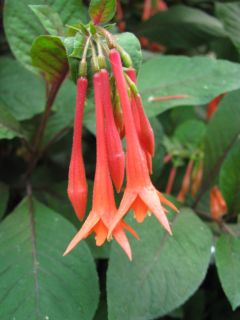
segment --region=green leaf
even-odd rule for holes
[[[198,146],[203,140],[206,130],[206,126],[202,121],[196,120],[187,120],[181,124],[177,127],[174,133],[174,137],[176,137],[183,145],[187,145],[190,144],[196,146]]]
[[[221,166],[228,155],[231,149],[238,140],[240,132],[240,107],[239,103],[240,95],[240,90],[228,94],[228,95],[223,98],[219,105],[217,110],[211,120],[208,126],[206,134],[205,145],[204,171],[202,191],[200,193],[207,190],[215,181],[216,183],[216,178],[218,177]]]
[[[32,43],[36,37],[45,33],[45,30],[30,8],[29,9],[29,4],[34,5],[50,5],[54,11],[58,13],[61,18],[63,25],[68,24],[73,24],[81,20],[86,23],[86,9],[83,5],[81,0],[20,0],[6,0],[4,4],[4,26],[9,45],[13,53],[20,62],[24,64],[25,67],[35,72],[35,70],[32,64],[30,53]]]
[[[70,57],[79,58],[79,60],[82,56],[84,48],[85,42],[85,37],[84,37],[79,33],[77,33],[74,38],[74,41],[73,50],[70,56]]]
[[[130,262],[120,248],[116,245],[112,246],[107,277],[108,310],[109,320],[137,320],[141,319],[148,320],[167,314],[185,302],[196,290],[204,279],[208,267],[210,256],[210,249],[212,242],[212,236],[205,224],[189,209],[182,209],[180,213],[173,223],[173,236],[168,236],[154,217],[147,218],[142,225],[133,224],[134,229],[136,229],[140,236],[140,241],[134,239],[131,243],[133,254],[133,261]]]
[[[58,13],[51,7],[48,5],[29,5],[29,6],[34,13],[36,15],[46,31],[51,35],[55,35],[55,36],[59,35],[63,35],[64,31],[64,27],[60,17]]]
[[[139,41],[135,35],[131,33],[127,32],[123,32],[125,33],[121,33],[116,36],[116,39],[119,45],[130,55],[133,62],[133,64],[134,68],[138,71],[141,65],[142,61],[142,56],[141,47]]]
[[[6,218],[0,226],[0,272],[5,274],[0,279],[1,290],[0,295],[1,304],[0,319],[6,319],[15,318],[20,320],[31,319],[76,319],[91,320],[96,310],[99,295],[98,282],[94,261],[85,243],[80,244],[72,253],[65,257],[62,256],[64,249],[76,231],[72,225],[59,215],[37,201],[28,197],[22,201],[10,216]]]
[[[238,138],[238,141],[231,150],[228,155],[221,168],[220,175],[220,187],[228,206],[228,211],[232,214],[236,213],[240,213],[240,141]]]
[[[37,198],[46,205],[53,210],[57,212],[72,223],[79,230],[82,224],[78,219],[75,214],[70,202],[67,196],[67,181],[62,181],[57,183],[52,181],[47,181],[47,179],[45,183],[41,181],[42,186],[39,186],[39,181],[35,181],[36,187],[36,191],[34,191]],[[107,258],[109,254],[110,243],[107,243],[100,247],[96,247],[96,241],[93,235],[86,239],[86,243],[87,243],[91,251],[94,258]],[[92,195],[93,183],[90,181],[88,181],[88,198],[86,211],[86,215],[90,212],[92,204]],[[39,178],[41,179],[41,175]],[[39,177],[35,177],[35,179]]]
[[[223,24],[227,34],[232,41],[233,43],[236,47],[240,55],[240,22],[239,18],[240,14],[240,4],[239,2],[235,2],[223,3],[216,2],[215,4],[216,12],[217,17],[221,20]]]
[[[206,57],[195,57],[193,58],[177,56],[162,56],[150,60],[143,64],[140,70],[138,80],[139,88],[144,100],[146,111],[149,116],[153,116],[161,113],[171,108],[178,106],[188,106],[205,104],[221,93],[238,89],[240,86],[240,65],[222,60],[217,60]],[[178,96],[181,95],[186,98],[172,99],[165,101],[152,101],[156,98],[170,96]]]
[[[240,238],[234,238],[229,235],[222,235],[219,239],[217,243],[216,250],[216,262],[218,274],[224,291],[228,299],[231,304],[233,311],[240,305]]]
[[[65,77],[68,70],[68,65],[66,53],[64,45],[59,37],[51,36],[38,36],[33,43],[31,50],[32,63],[36,67],[43,73],[45,78],[48,82],[52,83],[60,79]]]
[[[10,58],[0,58],[0,102],[7,110],[10,113],[18,120],[23,120],[28,119],[39,113],[43,111],[45,102],[45,90],[43,81],[39,78],[36,77],[22,67],[17,61]]]
[[[116,9],[116,0],[91,0],[89,8],[89,14],[91,18],[94,22],[96,24],[105,23],[109,21],[114,17]]]
[[[0,106],[0,139],[12,139],[16,137],[24,137],[23,129],[22,129],[20,124],[14,117],[11,113],[9,113],[7,109],[1,105]]]
[[[7,185],[1,182],[0,183],[0,220],[2,219],[5,213],[5,212],[7,205],[9,197],[9,189]]]
[[[214,17],[205,13],[204,11],[186,6],[182,5],[175,5],[170,7],[167,11],[161,12],[152,16],[149,20],[136,27],[136,33],[141,36],[144,36],[153,41],[157,42],[170,48],[176,49],[182,48],[186,49],[193,48],[200,45],[204,45],[215,39],[226,37],[226,34],[220,21]]]

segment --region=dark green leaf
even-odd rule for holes
[[[67,181],[57,182],[59,183],[46,181],[39,189],[36,182],[36,189],[35,193],[37,198],[50,208],[57,212],[63,216],[68,220],[69,220],[78,230],[82,224],[78,219],[75,214],[70,202],[67,196]],[[96,247],[96,242],[93,235],[85,240],[95,258],[108,258],[110,245],[111,244],[107,243],[100,247]],[[86,216],[90,212],[92,203],[92,191],[93,185],[91,181],[88,181],[88,199],[86,211]]]
[[[141,239],[131,241],[131,245],[133,253],[133,262],[129,261],[122,251],[117,245],[113,245],[110,256],[110,260],[107,278],[108,310],[109,320],[138,320],[140,319],[149,320],[166,314],[173,310],[186,301],[200,285],[205,276],[209,263],[212,238],[208,229],[190,209],[183,209],[173,223],[173,236],[168,236],[159,224],[154,217],[149,218],[140,226],[133,222],[133,226],[139,234]]]
[[[46,31],[51,35],[57,36],[58,35],[63,35],[64,31],[64,28],[60,17],[57,12],[53,10],[53,8],[48,5],[28,5],[38,18],[41,23]]]
[[[240,139],[238,141],[233,148],[232,148],[223,164],[220,173],[220,187],[228,206],[228,211],[232,214],[236,213],[240,213]]]
[[[234,238],[229,235],[222,235],[217,243],[216,250],[216,262],[218,273],[223,289],[231,304],[233,311],[240,305],[240,238]]]
[[[24,135],[23,131],[20,124],[14,117],[11,113],[9,113],[7,109],[4,107],[0,105],[0,116],[1,114],[0,121],[0,139],[11,139],[17,137],[23,137]]]
[[[240,19],[239,21],[240,13],[240,4],[239,2],[235,2],[221,3],[217,2],[215,5],[216,9],[216,13],[217,15],[223,23],[225,29],[227,34],[232,41],[236,47],[240,55]]]
[[[75,250],[66,257],[62,256],[64,249],[76,231],[72,225],[59,215],[35,200],[31,201],[31,198],[25,198],[14,211],[0,226],[0,258],[1,262],[0,271],[5,276],[0,278],[1,291],[0,296],[1,303],[0,318],[5,319],[15,318],[20,320],[31,319],[81,319],[92,320],[97,306],[99,293],[97,276],[94,261],[85,243],[80,244]]]
[[[239,138],[240,130],[240,107],[239,103],[240,95],[240,90],[228,94],[220,103],[217,110],[211,120],[208,126],[206,134],[205,147],[204,170],[203,185],[203,189],[206,191],[209,186],[215,182],[217,177],[218,177],[221,166],[228,155],[231,149]]]
[[[68,65],[66,53],[65,48],[62,41],[59,37],[51,36],[38,36],[33,43],[31,50],[32,63],[36,67],[41,71],[48,82],[54,82],[58,80],[56,79],[64,78],[66,74],[68,69]]]
[[[0,183],[0,220],[2,219],[5,213],[5,212],[7,205],[9,197],[9,190],[8,186],[1,182]]]
[[[44,84],[42,80],[36,77],[22,67],[17,61],[10,58],[0,58],[0,101],[3,106],[7,108],[7,111],[13,115],[17,120],[23,120],[28,119],[39,113],[43,111],[45,102],[45,91]]]
[[[217,38],[221,38],[227,36],[220,21],[214,17],[207,14],[201,10],[182,5],[175,5],[170,7],[167,11],[161,12],[153,16],[147,21],[137,27],[136,31],[139,35],[144,36],[153,41],[155,41],[170,48],[192,48],[209,42]]]
[[[196,146],[198,146],[203,140],[206,130],[206,126],[202,121],[196,120],[187,120],[181,124],[177,127],[174,133],[174,137],[176,137],[183,145],[187,145],[190,144]]]
[[[194,57],[194,58],[175,56],[164,56],[162,57],[154,58],[143,64],[139,74],[138,81],[139,88],[144,100],[144,105],[149,116],[153,116],[176,106],[189,106],[207,103],[221,93],[234,90],[240,88],[240,65],[222,60],[217,60],[205,57]],[[165,101],[152,101],[165,96],[177,96],[181,95],[186,98],[172,99]]]
[[[115,14],[116,8],[116,0],[91,0],[89,8],[89,14],[91,18],[94,22],[96,24],[105,23],[111,20]]]
[[[30,52],[33,40],[40,35],[46,33],[43,27],[29,7],[29,4],[34,5],[50,5],[53,9],[53,10],[59,14],[64,25],[67,24],[71,24],[81,20],[85,23],[86,15],[86,9],[83,5],[81,0],[20,0],[6,0],[4,7],[4,26],[10,47],[17,59],[29,69],[34,70],[31,59]]]

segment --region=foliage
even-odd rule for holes
[[[146,1],[92,0],[88,9],[87,1],[73,0],[5,0],[2,12],[4,31],[1,35],[0,76],[0,242],[0,320],[50,319],[141,320],[166,319],[240,319],[240,227],[240,104],[240,9],[239,2],[171,1],[149,1],[153,9],[146,11]],[[88,32],[95,33],[97,24],[114,33],[119,44],[131,57],[138,74],[137,84],[155,134],[156,146],[152,178],[155,186],[172,200],[180,210],[179,214],[168,212],[174,234],[170,237],[153,217],[148,217],[142,226],[130,217],[126,221],[139,233],[141,240],[130,238],[134,261],[129,261],[113,241],[97,248],[93,237],[88,238],[66,257],[61,255],[81,224],[76,218],[66,194],[74,115],[76,83],[85,45],[84,34]],[[84,113],[83,152],[89,186],[88,213],[91,208],[92,185],[95,165],[95,124],[93,87],[91,82]],[[210,195],[216,185],[223,195],[215,201],[219,202],[219,216],[213,215],[214,200]],[[116,194],[117,204],[122,197]],[[88,51],[86,57],[90,62],[90,56]],[[89,79],[93,75],[88,69]],[[213,99],[220,96],[219,101]]]

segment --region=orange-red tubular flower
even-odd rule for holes
[[[96,114],[96,125],[97,147],[97,161],[94,181],[93,198],[92,209],[88,217],[79,232],[78,232],[70,243],[64,254],[64,255],[71,251],[81,240],[87,237],[90,233],[95,232],[96,245],[99,246],[105,242],[113,217],[116,215],[117,211],[114,198],[113,187],[111,181],[108,165],[107,157],[104,121],[103,101],[102,96],[104,93],[102,89],[101,78],[100,73],[96,73],[93,77]],[[119,244],[131,260],[132,257],[131,250],[128,240],[124,232],[124,228],[131,232],[134,236],[138,237],[136,233],[123,221],[119,219],[112,234],[115,239]]]
[[[85,212],[86,208],[87,196],[87,184],[84,165],[82,154],[82,120],[83,116],[84,106],[88,83],[87,78],[82,77],[77,80],[77,88],[76,107],[74,125],[74,129],[72,150],[70,163],[69,170],[69,176],[67,193],[70,200],[77,216],[81,220],[83,219]]]
[[[152,157],[154,154],[155,148],[155,144],[154,133],[150,123],[145,113],[140,95],[132,93],[131,97],[131,101],[132,109],[136,127],[140,142],[144,152],[145,152],[149,170],[150,173],[152,173]],[[134,69],[128,69],[127,72],[128,75],[133,82],[136,83],[136,73]]]
[[[124,155],[123,151],[120,137],[114,120],[112,103],[111,100],[111,92],[109,78],[107,70],[103,69],[100,73],[101,77],[103,94],[104,102],[104,109],[106,120],[105,128],[106,132],[107,155],[109,163],[109,167],[111,176],[117,191],[119,192],[121,188],[123,182],[124,176]]]
[[[177,196],[177,200],[184,203],[186,195],[188,192],[190,188],[191,174],[193,166],[193,160],[190,160],[188,163],[183,180],[181,188]]]
[[[221,193],[221,192],[217,186],[215,186],[211,189],[210,194],[210,205],[211,217],[215,220],[219,220],[223,217],[222,216],[226,214],[227,210],[227,206],[225,201]]]
[[[110,52],[109,56],[119,95],[123,111],[125,125],[126,139],[126,167],[127,183],[125,191],[116,216],[112,222],[109,234],[110,235],[126,213],[132,208],[134,212],[136,220],[140,222],[144,220],[148,210],[154,214],[167,231],[171,234],[171,229],[163,208],[161,202],[168,205],[176,209],[172,204],[167,201],[155,188],[151,182],[149,175],[146,158],[139,141],[137,133],[131,108],[130,100],[128,94],[120,56],[117,50],[113,49]]]

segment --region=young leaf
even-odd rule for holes
[[[143,64],[140,70],[138,78],[138,86],[143,98],[146,111],[149,116],[153,116],[161,113],[171,108],[178,106],[188,106],[205,104],[221,93],[234,90],[240,88],[240,65],[236,63],[232,63],[224,60],[217,60],[206,57],[196,57],[192,58],[180,56],[163,56],[149,60]],[[166,97],[169,96],[175,96],[177,97],[165,101],[161,101],[161,97]]]
[[[1,105],[5,107],[9,113],[10,113],[18,120],[23,120],[28,119],[32,117],[37,114],[42,112],[44,107],[45,101],[45,92],[44,83],[42,80],[23,68],[16,60],[9,58],[0,58],[0,101]]]
[[[3,222],[0,226],[0,272],[5,274],[0,279],[1,290],[0,295],[1,304],[0,319],[11,319],[14,315],[16,319],[51,319],[92,320],[98,303],[99,293],[97,274],[94,261],[86,244],[82,242],[72,253],[65,257],[61,256],[66,246],[76,231],[72,225],[58,214],[34,199],[28,197],[23,200],[14,211]]]
[[[216,262],[218,274],[224,291],[231,304],[233,311],[240,305],[240,238],[234,238],[229,235],[222,235],[219,239],[217,243],[216,250]]]
[[[230,151],[228,155],[221,168],[220,175],[220,187],[228,206],[228,210],[230,214],[240,214],[240,138],[234,146]]]
[[[38,18],[41,23],[46,31],[51,35],[57,36],[58,35],[63,35],[64,31],[64,27],[60,17],[59,15],[53,8],[48,5],[28,5]]]
[[[91,0],[89,8],[89,14],[95,25],[96,24],[105,23],[111,20],[115,14],[116,8],[116,0]]]
[[[157,222],[153,217],[149,218],[140,226],[134,222],[133,224],[137,231],[140,237],[140,241],[132,240],[131,245],[133,253],[133,260],[131,263],[124,254],[114,243],[111,251],[107,279],[108,315],[110,320],[116,320],[129,319],[133,320],[142,319],[155,319],[168,313],[184,303],[197,289],[203,280],[207,271],[210,257],[210,249],[212,242],[212,236],[205,224],[189,209],[183,209],[173,223],[173,236],[169,236]]]
[[[4,27],[8,41],[8,42],[13,53],[20,62],[27,68],[36,73],[36,71],[32,64],[30,53],[32,43],[36,37],[46,33],[43,27],[29,7],[29,4],[34,5],[39,5],[39,0],[6,0],[4,3]],[[50,5],[54,11],[60,15],[63,25],[75,23],[77,21],[81,20],[82,22],[86,22],[87,13],[86,9],[81,0],[46,0],[40,2]]]
[[[51,36],[39,36],[34,41],[31,49],[32,63],[36,67],[43,73],[45,78],[48,82],[52,83],[58,80],[58,79],[65,78],[66,74],[68,70],[68,64],[65,47],[64,46],[61,39],[59,37]]]

